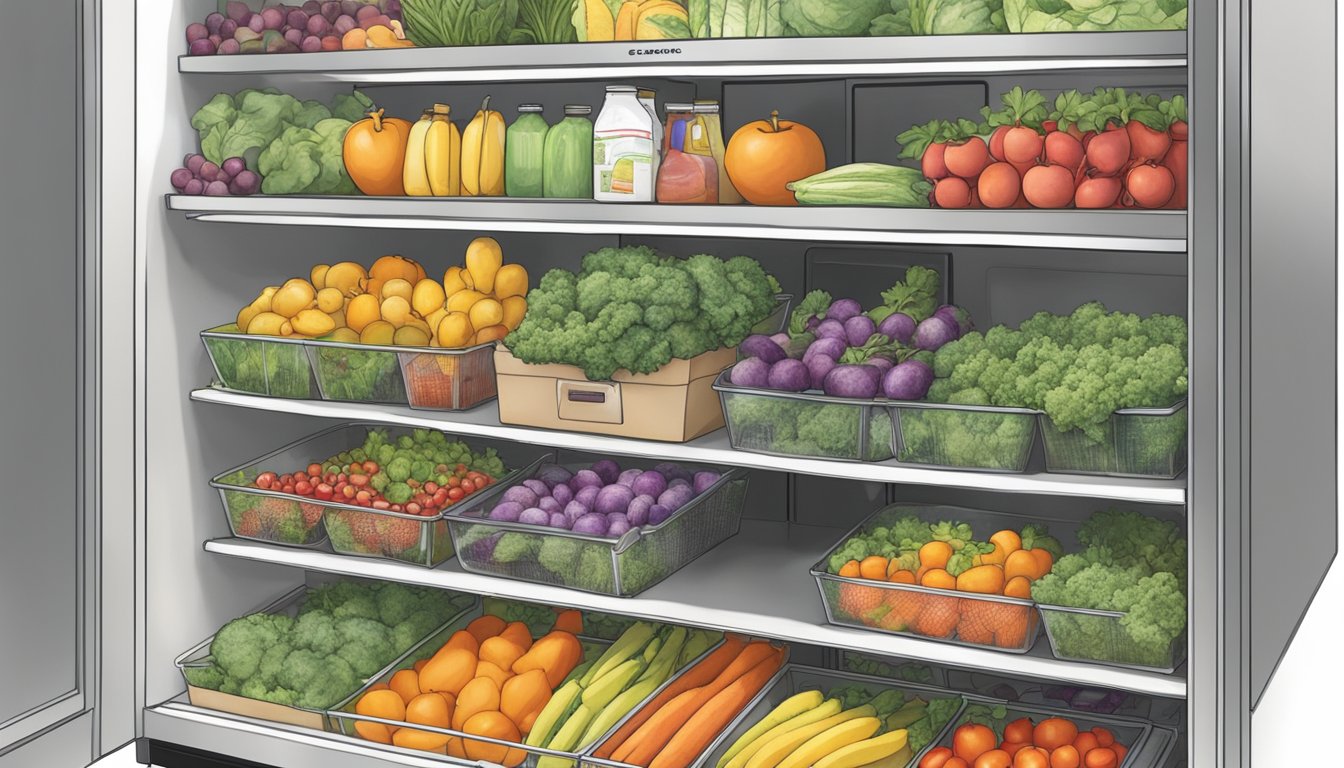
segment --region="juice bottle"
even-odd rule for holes
[[[632,86],[607,86],[603,108],[594,126],[592,173],[595,200],[607,202],[652,202],[654,198],[655,163],[658,145],[654,143],[654,118],[638,97],[638,89]]]
[[[697,154],[708,153],[714,160],[717,166],[718,182],[718,202],[722,204],[739,204],[744,201],[733,185],[728,175],[725,162],[726,148],[722,127],[719,104],[712,100],[698,100],[694,103],[695,123],[701,133],[685,150]]]
[[[593,109],[586,105],[565,105],[565,118],[550,129],[545,138],[543,173],[543,193],[546,198],[593,199],[594,166],[593,161],[594,137],[594,126],[589,116]]]
[[[519,116],[506,131],[505,152],[505,190],[508,197],[542,197],[544,193],[543,175],[545,142],[550,128],[542,115],[543,106],[535,104],[523,104],[518,107]]]

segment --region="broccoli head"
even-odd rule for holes
[[[391,641],[389,629],[378,621],[359,617],[348,617],[339,620],[336,626],[344,642],[336,654],[349,664],[360,677],[372,676],[395,657],[395,651]]]
[[[250,615],[230,622],[220,629],[211,643],[210,652],[215,662],[227,676],[244,682],[258,672],[264,652],[270,646],[286,642],[294,621],[285,615],[258,614]]]
[[[543,537],[528,533],[506,532],[495,546],[493,560],[498,563],[509,563],[530,561],[534,559],[542,545]]]
[[[335,653],[342,641],[331,615],[322,611],[312,611],[299,617],[294,627],[293,640],[297,647],[306,648],[325,655]]]
[[[212,664],[208,666],[196,667],[187,667],[183,669],[184,675],[190,685],[211,690],[220,690],[228,676],[216,665]]]
[[[309,708],[327,709],[359,688],[361,680],[349,665],[339,657],[323,657],[310,651],[296,650],[287,658],[279,682],[281,686],[294,692],[296,705]]]
[[[537,563],[549,571],[562,581],[566,582],[571,578],[577,569],[580,551],[585,542],[579,540],[561,537],[546,537],[537,554]]]

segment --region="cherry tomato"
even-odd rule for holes
[[[1096,737],[1099,746],[1106,747],[1111,747],[1115,742],[1114,735],[1107,729],[1101,726],[1096,726],[1090,730]]]
[[[414,502],[412,502],[405,505],[405,510],[407,514],[418,515],[422,512],[422,506]]]
[[[954,734],[953,752],[955,756],[969,762],[975,761],[982,755],[994,749],[997,742],[994,732],[985,725],[977,724],[966,724],[957,728]]]
[[[307,466],[307,474],[311,476],[312,475],[318,475],[322,473],[322,465],[315,463],[313,463]]]
[[[300,480],[294,484],[295,492],[300,495],[307,496],[313,493],[314,485],[308,480]]]
[[[459,487],[455,488],[451,488],[448,492],[447,497],[450,501],[458,501],[465,497],[465,492]]]
[[[460,487],[466,494],[470,494],[476,490],[476,485],[471,479],[462,480]]]
[[[264,472],[259,474],[256,480],[257,487],[268,488],[274,484],[277,479],[277,475],[273,472]]]
[[[1099,747],[1086,753],[1084,759],[1083,765],[1087,768],[1116,768],[1119,763],[1116,753],[1111,748]]]
[[[403,511],[402,505],[398,504],[391,505],[391,511],[399,513]]]
[[[481,482],[477,485],[482,487],[490,485],[494,482],[492,478],[488,475],[484,475]]]
[[[338,480],[337,473],[331,472],[327,472],[323,478],[325,483],[329,485],[335,485]]]
[[[1035,728],[1033,741],[1035,745],[1051,750],[1067,744],[1072,744],[1078,735],[1077,726],[1070,720],[1056,717],[1042,720]]]
[[[439,488],[433,495],[432,500],[434,505],[439,507],[443,506],[448,499],[448,488]]]
[[[1050,768],[1081,768],[1081,758],[1077,749],[1071,745],[1065,745],[1056,749],[1051,753],[1050,762]]]
[[[290,484],[286,484],[281,487],[281,492],[292,495],[295,494],[295,487],[291,482]]]
[[[946,747],[936,747],[928,752],[920,761],[917,768],[943,768],[953,756],[952,751]]]
[[[367,486],[369,482],[369,476],[362,474],[350,474],[349,479],[350,483],[355,486],[361,488]]]
[[[350,481],[347,473],[342,472],[337,475],[337,481],[342,483]]]
[[[1089,731],[1079,732],[1072,744],[1081,755],[1085,755],[1092,750],[1102,746],[1095,734]]]
[[[372,502],[372,506],[374,509],[387,510],[391,508],[391,504],[384,499],[379,499]]]
[[[1009,723],[1005,727],[1003,733],[1003,740],[1006,742],[1025,743],[1030,743],[1034,735],[1034,726],[1030,719],[1024,717]]]
[[[356,489],[351,485],[344,485],[341,491],[343,497],[347,499],[354,499],[356,495]]]
[[[333,487],[325,483],[318,483],[314,489],[314,496],[321,500],[329,500],[332,498],[334,491]]]
[[[460,475],[464,475],[469,471],[465,464],[459,463],[455,467],[455,472]]]
[[[367,490],[358,490],[355,496],[357,503],[363,504],[372,502],[373,496],[371,492]]]
[[[1000,749],[992,749],[982,754],[976,758],[973,764],[973,768],[1011,768],[1014,759],[1006,752]]]
[[[1017,752],[1013,759],[1012,768],[1049,768],[1049,756],[1046,751],[1038,747],[1027,747]]]
[[[371,507],[371,499],[364,499],[356,498],[354,501],[355,504],[362,507]]]
[[[456,488],[460,486],[462,481],[461,478],[454,476],[450,476],[447,483],[448,487],[452,488]]]
[[[361,466],[364,473],[371,475],[376,474],[380,468],[376,462],[372,461],[365,461]]]
[[[439,487],[438,484],[432,481],[427,481],[423,487],[425,492],[431,495],[437,491]]]

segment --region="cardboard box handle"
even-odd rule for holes
[[[621,384],[614,382],[600,382],[557,380],[557,393],[558,417],[562,420],[612,424],[623,424],[623,414],[621,398]]]

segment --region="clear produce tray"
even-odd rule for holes
[[[453,556],[452,542],[444,516],[450,507],[428,517],[378,510],[333,500],[325,501],[242,485],[253,481],[262,472],[271,471],[281,474],[296,471],[362,445],[370,427],[385,430],[392,439],[413,433],[411,429],[366,423],[341,424],[297,441],[213,478],[210,484],[220,492],[233,536],[287,545],[314,547],[329,539],[333,550],[341,554],[373,557],[433,567]],[[524,445],[501,443],[497,448],[506,466],[518,467],[526,464],[531,458]],[[279,517],[275,524],[252,531],[242,518],[251,510]],[[511,473],[496,479],[496,485],[510,481]],[[475,499],[474,495],[462,500],[459,505]],[[305,527],[295,528],[300,519]]]
[[[967,718],[969,708],[976,704],[1006,707],[1006,723],[1025,717],[1030,718],[1034,724],[1051,717],[1065,718],[1076,724],[1081,732],[1099,726],[1110,730],[1118,742],[1129,748],[1126,757],[1117,768],[1159,768],[1166,765],[1166,761],[1176,743],[1176,733],[1172,730],[1156,726],[1145,720],[1108,715],[1099,715],[1072,710],[1017,704],[966,695],[966,706],[950,727],[945,730],[937,745],[951,748],[955,731]]]
[[[744,470],[685,464],[678,464],[690,471],[711,470],[722,473],[717,482],[658,526],[635,528],[616,539],[539,526],[484,519],[507,489],[535,476],[542,465],[555,459],[545,456],[480,498],[472,497],[469,504],[458,504],[447,517],[461,566],[467,571],[621,597],[633,596],[659,582],[738,532],[749,478]],[[507,536],[507,546],[518,552],[518,557],[508,562],[497,562],[495,554]],[[574,572],[558,573],[544,566],[542,561],[572,564]],[[649,469],[657,462],[632,460],[623,467]],[[587,468],[588,463],[561,465],[572,470]]]
[[[975,647],[983,647],[1023,654],[1032,649],[1039,632],[1040,619],[1033,600],[931,588],[921,586],[841,576],[829,573],[829,559],[853,536],[910,515],[927,522],[954,521],[969,524],[978,540],[984,540],[1000,529],[1020,530],[1026,524],[1047,523],[1051,534],[1061,539],[1067,552],[1072,533],[1063,521],[976,509],[917,503],[897,503],[884,507],[840,538],[812,569],[830,623]]]
[[[1134,642],[1124,630],[1122,622],[1127,613],[1042,604],[1038,605],[1053,654],[1058,659],[1102,664],[1111,666],[1170,674],[1184,661],[1187,645],[1186,636],[1183,632],[1166,648],[1145,648]]]
[[[199,687],[192,684],[188,676],[188,669],[211,667],[210,648],[215,636],[211,635],[176,658],[174,662],[181,673],[186,684],[190,703],[195,706],[222,711],[262,720],[291,724],[321,730],[335,730],[325,711],[294,706],[287,706]],[[285,614],[292,617],[296,616],[309,590],[304,586],[288,592],[270,604],[249,613]],[[423,640],[399,656],[348,696],[332,707],[338,709],[347,706],[371,683],[390,673],[427,640]],[[438,636],[447,629],[458,626],[474,607],[469,605],[432,632],[430,637]]]
[[[817,393],[794,393],[736,386],[729,381],[729,371],[723,371],[712,386],[720,394],[731,445],[734,449],[779,456],[800,456],[837,460],[882,461],[892,458],[892,426],[890,413],[884,402],[833,397]]]
[[[712,743],[705,753],[692,764],[692,768],[702,768],[715,765],[733,744],[753,726],[769,715],[774,708],[793,695],[811,690],[820,690],[824,694],[834,688],[856,686],[874,697],[892,688],[926,700],[944,699],[958,701],[958,707],[947,722],[934,724],[932,741],[913,750],[911,756],[906,762],[882,762],[889,768],[914,767],[927,751],[940,743],[948,727],[955,722],[963,704],[961,694],[928,686],[893,682],[889,680],[857,674],[797,665],[790,663],[781,668],[772,680]]]
[[[981,471],[1021,473],[1027,470],[1037,432],[1037,412],[1028,409],[982,406],[970,406],[916,402],[891,403],[892,418],[894,425],[894,451],[898,461],[944,469],[972,469]]]
[[[840,650],[840,668],[845,672],[896,681],[900,684],[912,684],[945,688],[949,685],[945,668],[923,663],[853,651]]]
[[[576,752],[564,752],[424,725],[417,725],[414,729],[460,739],[472,742],[474,759],[385,745],[379,747],[403,754],[423,758],[440,759],[448,763],[479,768],[483,765],[500,765],[511,768],[521,765],[534,766],[543,758],[551,758],[550,768],[574,768],[593,745],[588,745]],[[360,723],[377,723],[399,727],[407,723],[356,714],[355,706],[361,696],[375,685],[386,684],[397,671],[413,668],[418,661],[432,657],[455,632],[466,627],[472,620],[492,611],[479,602],[454,620],[427,638],[351,696],[326,713],[333,725],[334,731],[369,745],[355,730]],[[684,670],[710,654],[721,644],[722,639],[698,657],[673,673],[667,681],[617,721],[615,725],[592,744],[599,744],[610,734],[618,729],[647,702],[655,697]],[[611,645],[615,638],[595,637],[586,633],[580,637],[584,647],[584,655],[580,665],[596,659]],[[497,748],[498,754],[483,756],[479,752],[490,752],[492,747]],[[583,618],[586,630],[590,614],[584,611]],[[535,634],[538,628],[530,627]]]
[[[1115,412],[1106,428],[1107,438],[1100,443],[1094,442],[1080,430],[1059,431],[1045,414],[1040,416],[1047,472],[1093,474],[1127,477],[1147,477],[1173,479],[1185,471],[1187,464],[1187,434],[1186,401],[1182,401],[1167,409],[1126,409]]]
[[[233,324],[227,324],[203,331],[200,335],[218,379],[224,387],[231,390],[280,398],[309,399],[317,396],[318,392],[303,340],[288,338],[244,334]]]
[[[493,342],[462,349],[415,348],[310,340],[305,343],[322,399],[332,401],[411,405],[412,408],[436,410],[466,410],[496,396]]]

